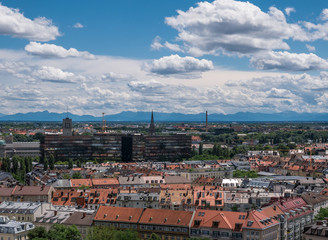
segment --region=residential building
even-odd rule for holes
[[[13,191],[12,194],[12,200],[14,201],[37,202],[51,202],[52,192],[53,194],[54,188],[51,186],[43,186],[45,185],[39,186],[26,186],[20,185],[22,186],[16,186]]]
[[[22,240],[26,240],[28,239],[27,235],[29,231],[35,228],[34,224],[33,224],[29,222],[22,222],[11,220],[6,216],[0,216],[0,239],[7,240],[15,240],[17,239]]]
[[[328,229],[327,220],[320,220],[322,221],[318,221],[311,225],[307,226],[306,227],[303,235],[303,239],[306,240],[324,240],[328,239]]]
[[[137,231],[138,229],[138,223],[142,213],[145,210],[142,208],[128,208],[120,207],[104,206],[100,206],[94,218],[94,225],[97,226],[107,226],[112,227],[118,229],[129,229]]]
[[[73,212],[73,213],[69,215],[69,216],[63,223],[63,224],[68,225],[75,225],[81,233],[82,239],[85,239],[89,230],[89,229],[93,224],[93,220],[95,216],[95,213],[79,212]]]
[[[306,203],[311,206],[312,206],[312,210],[314,211],[314,216],[316,216],[321,208],[327,208],[328,206],[328,196],[326,196],[310,192],[305,192],[307,193],[303,193],[301,196]]]
[[[271,219],[259,212],[254,210],[246,212],[232,212],[222,211],[202,210],[198,209],[195,214],[191,225],[190,236],[193,237],[201,237],[215,239],[234,239],[232,240],[242,239],[246,240],[248,239],[279,240],[279,222],[273,219]]]
[[[180,211],[161,209],[145,209],[140,218],[139,223],[139,231],[142,239],[149,239],[151,234],[156,233],[160,238],[170,240],[184,240],[188,239],[189,235],[189,227],[191,223],[194,212],[186,211]]]
[[[48,210],[52,209],[51,203],[47,203],[27,202],[9,202],[5,201],[0,204],[0,215],[6,216],[10,218],[11,219],[21,221],[29,221],[33,222],[36,221],[36,218],[42,215]]]

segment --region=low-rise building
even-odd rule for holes
[[[71,214],[70,214],[68,218],[63,222],[63,224],[68,225],[75,225],[78,229],[80,232],[83,239],[85,239],[87,235],[89,228],[92,226],[95,213],[79,212],[75,212]]]
[[[12,193],[12,200],[15,201],[36,202],[51,202],[51,197],[54,190],[55,189],[51,186],[43,186],[45,185],[39,186],[24,186],[20,185],[22,186],[16,186]]]
[[[189,235],[189,228],[194,212],[186,211],[180,211],[161,209],[145,209],[140,218],[139,223],[139,231],[142,239],[149,239],[152,233],[156,233],[160,238],[173,240],[174,239],[184,240],[188,239]]]
[[[51,203],[47,203],[25,202],[9,202],[5,201],[0,204],[0,215],[6,216],[12,219],[20,221],[32,221],[32,222],[36,221],[36,218],[44,214],[48,210],[52,208]]]

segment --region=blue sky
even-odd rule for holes
[[[0,113],[6,114],[46,110],[63,113],[68,106],[72,113],[99,115],[103,112],[109,114],[128,110],[197,113],[206,111],[220,113],[232,113],[245,111],[258,112],[279,112],[286,111],[309,112],[327,112],[328,94],[328,53],[327,49],[328,31],[328,7],[325,0],[308,1],[266,0],[237,1],[233,0],[199,1],[174,0],[158,1],[141,0],[113,1],[50,1],[32,0],[28,1],[10,0],[0,2],[0,83],[1,93]]]

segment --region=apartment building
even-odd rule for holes
[[[0,216],[0,234],[1,240],[14,240],[18,239],[22,240],[26,240],[28,239],[27,235],[29,231],[35,228],[34,224],[33,224],[29,222],[22,222],[11,220],[6,216]]]

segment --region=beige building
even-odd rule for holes
[[[28,222],[22,222],[11,220],[8,217],[4,216],[0,216],[0,239],[3,240],[24,240],[28,239],[27,235],[29,231],[35,227],[32,223]]]
[[[16,186],[13,191],[12,194],[12,199],[13,201],[30,202],[51,202],[52,193],[55,189],[51,186],[45,186],[41,185],[43,186]]]

